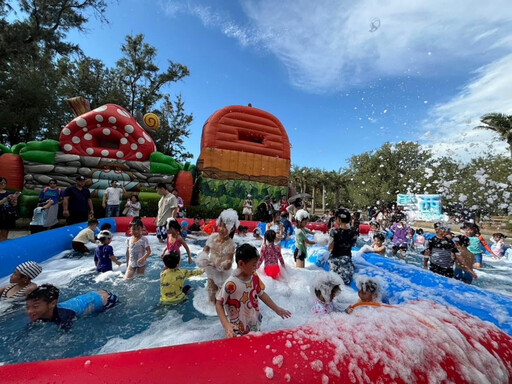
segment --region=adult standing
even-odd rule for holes
[[[85,222],[88,222],[89,216],[94,217],[94,210],[89,189],[85,187],[85,177],[80,175],[76,177],[76,182],[75,186],[71,186],[66,189],[63,194],[63,216],[66,217],[66,221],[67,225]]]
[[[118,187],[117,180],[113,180],[110,187],[107,188],[103,196],[102,203],[103,208],[106,208],[106,217],[118,217],[120,213],[120,204],[122,197],[122,193],[126,194],[125,188],[121,184],[121,188]]]
[[[286,208],[287,213],[288,211],[289,216],[289,220],[292,221],[295,219],[295,216],[298,211],[298,210],[303,208],[303,204],[302,199],[298,198],[291,204]]]
[[[52,178],[48,181],[48,186],[42,189],[39,195],[39,203],[47,202],[48,200],[52,200],[53,204],[46,209],[45,229],[50,229],[55,226],[58,222],[58,218],[59,204],[62,198],[62,190],[57,185],[57,180]]]
[[[258,207],[257,210],[260,221],[266,223],[271,222],[273,219],[273,207],[271,203],[271,197],[267,195],[264,199],[264,203],[263,201]]]
[[[17,217],[16,209],[18,196],[20,195],[20,192],[13,193],[6,190],[7,183],[7,179],[3,177],[0,177],[0,241],[7,240],[8,236],[9,230],[14,228]]]
[[[164,243],[167,237],[166,227],[167,219],[174,218],[175,212],[177,209],[177,200],[174,194],[170,193],[166,187],[165,183],[158,183],[156,187],[156,191],[161,197],[158,203],[158,213],[155,219],[155,223],[157,234],[157,238],[159,239],[160,243]]]

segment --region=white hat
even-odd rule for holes
[[[98,239],[104,238],[105,239],[112,239],[113,236],[111,232],[107,230],[103,230],[99,232]]]
[[[297,211],[295,215],[295,219],[299,222],[300,222],[305,219],[309,219],[309,214],[306,210],[302,209],[301,209]]]

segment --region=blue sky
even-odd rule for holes
[[[187,65],[191,76],[165,90],[172,95],[181,93],[188,113],[194,114],[190,137],[184,143],[196,161],[199,154],[202,128],[207,118],[218,109],[228,105],[249,103],[275,115],[287,130],[292,146],[292,164],[335,171],[345,165],[349,157],[380,147],[384,142],[417,141],[439,154],[466,160],[488,149],[505,154],[507,145],[490,132],[472,130],[482,114],[489,112],[512,113],[512,8],[509,0],[454,0],[449,2],[438,0],[404,2],[399,0],[360,0],[230,1],[124,0],[109,5],[106,16],[110,24],[101,24],[92,17],[86,33],[71,33],[69,39],[79,44],[87,55],[102,60],[108,67],[121,57],[120,47],[127,34],[144,34],[146,42],[158,48],[157,64],[164,68],[168,60]],[[373,24],[380,23],[378,29],[371,31]]]

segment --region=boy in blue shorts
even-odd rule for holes
[[[31,322],[39,321],[56,323],[62,329],[69,330],[72,324],[75,319],[88,314],[101,312],[112,307],[119,302],[116,295],[104,290],[97,291],[77,296],[66,301],[58,304],[59,292],[58,288],[50,284],[43,284],[36,289],[27,296],[26,305],[26,312]]]

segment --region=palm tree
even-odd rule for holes
[[[499,134],[501,139],[507,141],[512,157],[512,115],[508,115],[501,113],[490,113],[481,117],[480,121],[486,125],[481,125],[474,128],[477,129],[484,129],[491,130]]]

